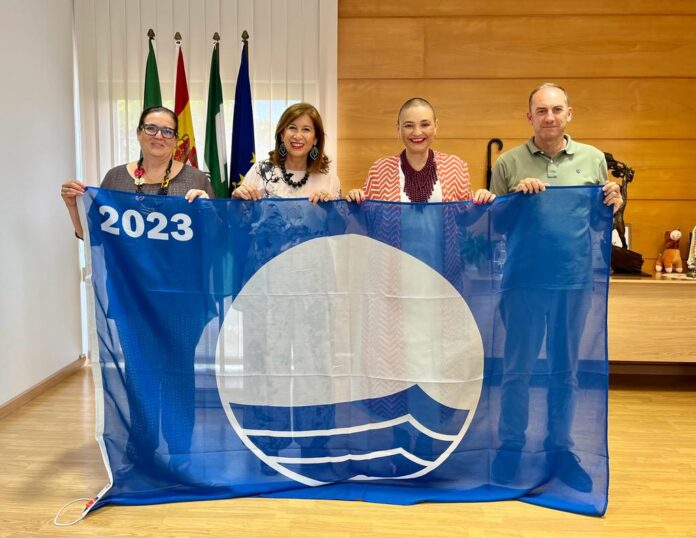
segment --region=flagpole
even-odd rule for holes
[[[224,359],[226,357],[225,342],[225,337],[219,338],[222,334],[225,315],[225,311],[224,306],[225,302],[223,274],[224,264],[224,259],[217,264],[213,266],[213,279],[214,291],[218,296],[217,304],[218,312],[217,340],[216,353]],[[209,135],[215,132],[215,129],[210,130],[209,125],[212,120],[210,102],[212,96],[211,91],[213,83],[213,73],[214,61],[211,61],[211,71],[209,83],[208,102],[208,115],[206,126],[205,156],[211,182],[213,183],[212,178],[211,168],[207,161],[209,151],[212,153],[213,144],[209,145]],[[216,31],[213,36],[213,60],[217,54],[218,64],[218,82],[219,80],[219,47],[220,35]],[[217,198],[219,194],[226,185],[213,184]],[[218,175],[223,174],[224,179],[227,180],[227,170],[219,170]],[[229,194],[223,192],[223,197],[229,197]],[[220,94],[220,105],[223,101],[222,96]],[[217,136],[215,146],[217,146]]]

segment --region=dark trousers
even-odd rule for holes
[[[545,336],[548,368],[547,408],[548,412],[547,434],[543,447],[548,450],[573,448],[571,433],[578,384],[577,377],[578,348],[591,302],[590,290],[552,290],[528,288],[518,288],[503,292],[500,309],[506,332],[499,427],[499,434],[502,448],[520,451],[526,442],[526,432],[529,421],[529,404],[530,382]]]
[[[207,320],[205,314],[195,315],[195,308],[182,305],[182,308],[170,307],[165,310],[167,316],[159,316],[154,320],[135,311],[131,315],[115,320],[125,361],[125,385],[128,403],[129,433],[126,451],[131,462],[148,465],[153,462],[155,453],[160,443],[160,431],[167,444],[167,452],[173,455],[190,453],[195,414],[195,385],[194,370],[195,350]]]

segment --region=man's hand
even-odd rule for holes
[[[615,182],[611,181],[606,183],[603,187],[604,197],[604,201],[603,201],[605,205],[613,205],[613,213],[616,214],[616,213],[623,203],[623,199],[620,192],[620,185]]]
[[[545,191],[547,186],[551,185],[543,182],[536,178],[525,178],[520,181],[514,188],[513,192],[521,192],[525,194],[537,193]]]

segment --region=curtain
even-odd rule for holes
[[[249,33],[249,54],[255,127],[256,155],[260,161],[273,146],[273,135],[278,118],[290,103],[305,101],[314,104],[322,115],[327,135],[327,152],[335,162],[337,121],[336,90],[337,32],[337,0],[74,0],[74,30],[77,73],[76,88],[79,119],[78,146],[78,174],[88,184],[97,184],[112,166],[137,159],[140,152],[135,131],[142,105],[148,29],[154,29],[158,68],[164,105],[174,109],[176,66],[174,34],[180,31],[190,96],[196,143],[200,155],[199,166],[205,166],[202,156],[205,132],[207,90],[214,33],[220,33],[220,67],[223,90],[228,158],[230,149],[235,87],[242,45],[241,33],[245,30]]]

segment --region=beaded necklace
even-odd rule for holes
[[[304,175],[301,180],[297,182],[293,181],[293,174],[287,172],[286,168],[284,163],[280,163],[280,167],[283,177],[284,182],[288,185],[294,189],[298,189],[307,183],[309,176],[309,172],[310,171],[306,170]]]
[[[434,186],[438,179],[433,150],[429,150],[428,157],[425,165],[421,170],[417,171],[409,164],[405,150],[400,154],[401,168],[405,177],[404,186],[404,191],[408,198],[412,202],[427,202],[434,191]]]
[[[145,182],[143,178],[146,172],[142,166],[143,160],[143,156],[141,156],[137,163],[136,169],[134,170],[136,190],[137,194],[143,194],[143,186]],[[173,158],[170,158],[165,174],[158,191],[158,195],[168,195],[169,179],[173,162]]]

